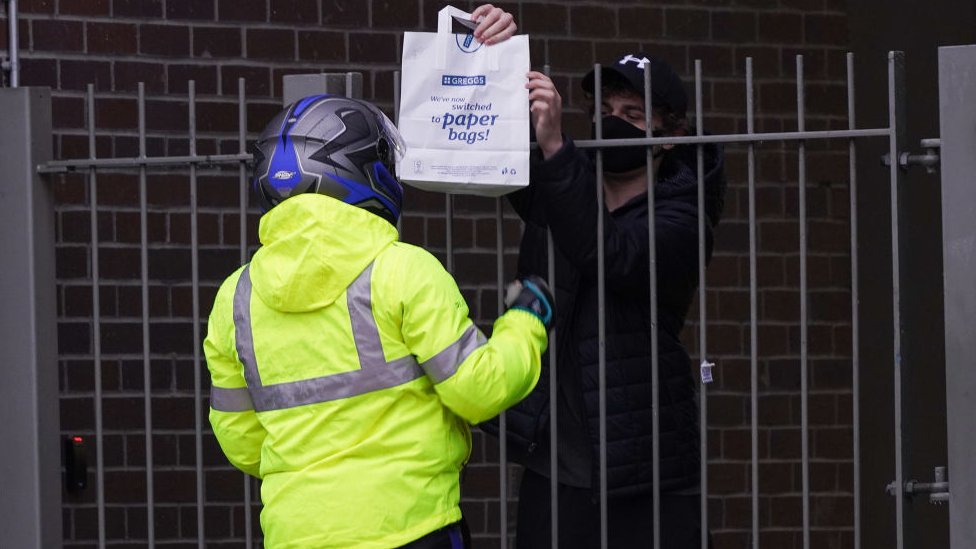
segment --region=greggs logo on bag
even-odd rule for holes
[[[464,76],[460,75],[442,75],[442,86],[486,86],[486,77],[483,75]]]

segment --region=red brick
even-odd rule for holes
[[[372,4],[372,18],[373,28],[380,29],[405,30],[418,30],[420,22],[418,0],[375,0]]]
[[[571,71],[582,75],[592,69],[593,61],[592,43],[578,40],[549,40],[550,63],[554,71]]]
[[[328,28],[337,26],[344,27],[360,27],[364,26],[368,16],[368,3],[357,0],[323,0],[322,5],[322,23],[323,27]],[[432,9],[424,11],[427,13],[433,13],[436,19],[436,11]]]
[[[350,33],[349,38],[349,62],[354,63],[362,62],[369,63],[395,63],[399,61],[397,57],[397,36],[393,34],[376,34]]]
[[[236,27],[205,27],[195,26],[193,30],[193,57],[211,58],[230,57],[239,57],[241,53],[242,43],[241,30]]]
[[[712,11],[710,14],[711,20],[712,38],[716,41],[724,42],[743,43],[755,42],[757,35],[757,17],[755,13],[739,11]]]
[[[247,29],[246,34],[246,45],[247,57],[252,59],[284,61],[295,59],[295,32],[291,30],[271,29]]]
[[[57,63],[56,59],[26,58],[20,59],[20,86],[45,86],[54,89],[58,89]],[[0,43],[5,43],[4,39],[0,37]]]
[[[94,84],[96,91],[109,91],[111,84],[111,68],[108,62],[97,61],[62,60],[59,63],[61,88],[84,91],[89,83]]]
[[[319,12],[317,0],[271,0],[270,5],[270,21],[277,23],[295,23],[305,25],[318,25],[319,21]]]
[[[105,16],[109,14],[109,0],[91,0],[84,2],[68,2],[60,3],[58,10],[61,15],[92,16]]]
[[[342,33],[321,31],[299,31],[298,38],[299,58],[303,60],[341,62],[347,59],[345,37]]]
[[[535,35],[559,35],[564,34],[568,24],[568,7],[559,5],[548,5],[528,3],[522,5],[522,18],[515,21],[518,27],[517,33]]]
[[[209,65],[169,65],[167,68],[167,76],[168,92],[184,94],[188,92],[188,81],[195,80],[196,93],[199,95],[210,94],[216,94],[217,90],[217,71],[216,67]]]
[[[170,1],[166,3],[166,9],[165,18],[169,20],[214,20],[214,2],[190,1],[176,2]]]
[[[82,39],[83,35],[83,25],[80,21],[64,20],[35,19],[30,21],[33,50],[46,51],[75,52],[81,51],[84,47]]]
[[[268,21],[268,0],[219,0],[218,5],[218,20],[227,22],[242,21],[261,22]]]
[[[182,25],[166,25],[144,24],[139,28],[140,40],[140,52],[144,54],[177,57],[186,57],[189,53],[189,27]]]
[[[270,94],[269,78],[270,74],[268,69],[263,67],[251,66],[228,65],[221,67],[220,72],[223,93],[236,98],[239,90],[239,79],[244,77],[245,87],[245,93],[246,97],[259,96],[266,96]],[[235,115],[234,120],[238,120]]]
[[[575,6],[570,9],[570,28],[574,37],[612,36],[616,33],[615,23],[616,21],[615,10],[609,8],[593,6]]]
[[[842,15],[806,14],[804,17],[804,35],[806,44],[823,44],[837,46],[845,46],[848,42],[848,35],[847,18]]]
[[[23,13],[31,13],[50,14],[54,12],[54,0],[21,0],[18,4],[18,12]]]
[[[136,27],[130,24],[123,24],[91,22],[86,24],[87,47],[88,53],[97,53],[119,55],[130,55],[136,53],[138,48],[137,42]]]
[[[687,39],[694,40],[706,40],[710,38],[710,17],[708,12],[704,10],[697,10],[669,8],[665,10],[665,36],[669,38]]]
[[[113,14],[116,17],[131,17],[162,18],[162,0],[112,0]]]
[[[146,93],[164,93],[166,88],[165,81],[165,72],[160,69],[160,65],[156,63],[116,62],[113,68],[115,75],[115,91],[137,92],[140,81],[145,84]]]

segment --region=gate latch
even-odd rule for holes
[[[941,147],[941,139],[937,138],[930,138],[920,140],[921,148],[925,150],[924,154],[912,154],[908,152],[901,152],[898,156],[898,165],[903,171],[907,171],[910,166],[915,165],[920,165],[925,167],[927,173],[936,173],[940,162],[940,156],[939,151]],[[882,163],[886,166],[890,166],[890,153],[887,153],[882,156]]]
[[[949,501],[949,484],[946,473],[948,469],[944,466],[939,466],[934,468],[934,482],[930,483],[925,483],[912,480],[905,482],[904,493],[905,497],[910,499],[919,494],[929,494],[929,502],[933,504],[941,504]],[[887,485],[886,490],[889,495],[897,496],[898,492],[897,484],[892,482]]]

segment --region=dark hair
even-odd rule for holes
[[[601,86],[604,98],[619,96],[630,96],[637,97],[643,102],[644,98],[626,79],[612,72],[606,72]],[[686,117],[677,115],[674,111],[668,108],[653,107],[661,119],[662,127],[666,135],[682,135],[690,133],[690,126]],[[591,119],[597,110],[594,101],[595,97],[592,93],[584,92],[584,96],[588,103],[586,108]]]

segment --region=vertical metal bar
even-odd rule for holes
[[[859,317],[858,313],[859,295],[858,252],[857,248],[858,234],[856,148],[855,139],[849,140],[849,169],[850,233],[851,289],[852,355],[852,402],[853,448],[854,459],[853,466],[854,528],[854,549],[861,549],[861,472],[859,384]],[[853,53],[847,53],[848,127],[852,130],[856,128],[855,101],[854,60]]]
[[[18,17],[18,4],[17,0],[8,0],[8,11],[7,15],[8,19],[9,62],[10,78],[10,87],[15,88],[19,87],[19,74],[20,70],[19,61],[19,40]]]
[[[549,402],[550,424],[550,480],[551,548],[555,549],[559,547],[558,464],[558,386],[556,329],[554,325],[549,334],[548,354],[549,362]],[[547,270],[548,284],[554,293],[556,288],[555,275],[555,249],[551,230],[547,229]],[[551,68],[548,62],[548,46],[546,52],[546,63],[543,68],[544,74],[550,76]]]
[[[240,258],[241,264],[246,263],[248,258],[247,249],[247,169],[245,161],[240,161],[238,170],[239,182],[239,218]],[[245,547],[249,549],[253,548],[252,507],[252,481],[249,475],[243,473],[244,494]],[[238,122],[239,154],[246,154],[246,129],[245,78],[238,78],[238,101],[239,105]]]
[[[704,161],[702,144],[696,145],[698,194],[697,201],[698,224],[699,300],[699,354],[703,367],[707,360],[706,270],[704,192]],[[701,518],[700,541],[702,549],[708,549],[708,511],[707,507],[708,493],[707,462],[708,451],[707,442],[707,385],[702,378],[700,398],[700,478],[701,486],[700,509]],[[700,59],[695,59],[695,68],[696,136],[703,136],[702,64]]]
[[[401,84],[401,75],[400,71],[394,71],[393,76],[393,119],[395,127],[399,125],[399,120]],[[402,234],[403,214],[401,210],[401,215],[398,217],[396,225],[398,236],[398,240]]]
[[[598,324],[598,351],[599,425],[600,527],[601,549],[607,549],[608,545],[607,459],[606,413],[606,336],[605,305],[604,210],[603,150],[598,148],[596,153],[597,239]],[[602,105],[602,69],[600,64],[594,64],[594,97],[596,110]],[[595,115],[597,141],[602,140],[602,118]]]
[[[496,198],[496,275],[497,293],[496,298],[497,314],[501,315],[504,311],[504,263],[502,198]],[[501,532],[501,548],[508,547],[508,527],[507,522],[508,476],[507,447],[506,452],[500,455],[499,471],[501,516],[500,528]],[[499,422],[503,429],[500,434],[500,441],[504,441],[507,434],[504,430],[506,423],[506,414],[503,410],[499,416]]]
[[[62,546],[62,492],[58,354],[54,336],[57,332],[57,294],[55,260],[55,205],[52,184],[40,175],[38,168],[51,160],[51,94],[48,88],[0,88],[0,162],[4,177],[0,207],[0,246],[5,260],[0,272],[0,346],[3,350],[3,364],[0,368],[0,438],[4,445],[0,457],[0,492],[0,545],[14,549],[38,549]]]
[[[652,549],[658,549],[661,543],[660,512],[661,499],[660,484],[660,440],[659,377],[658,309],[656,258],[656,229],[654,185],[656,180],[655,173],[653,146],[648,146],[645,151],[646,173],[647,182],[646,196],[648,212],[648,235],[649,299],[651,355],[652,454]],[[644,70],[644,92],[645,136],[649,138],[653,136],[652,79],[651,70]]]
[[[394,103],[393,110],[393,120],[395,125],[399,125],[399,120],[401,96],[401,71],[394,71],[393,76],[393,99]]]
[[[808,411],[808,328],[807,233],[806,188],[806,154],[805,141],[799,140],[798,148],[799,245],[800,313],[801,423],[801,456],[803,543],[804,549],[810,549],[810,496],[809,473],[809,434]],[[797,117],[798,132],[805,132],[805,100],[803,55],[796,55]]]
[[[950,478],[949,533],[951,549],[965,549],[976,547],[976,463],[976,439],[973,435],[974,396],[976,392],[976,370],[973,366],[976,344],[972,327],[976,303],[976,288],[973,284],[973,274],[976,270],[976,226],[972,220],[976,209],[976,188],[973,184],[973,175],[976,171],[976,139],[972,133],[976,123],[976,45],[939,48],[939,86],[942,192],[942,219],[944,278],[946,377],[947,447]]]
[[[554,326],[549,332],[549,373],[550,385],[549,389],[550,427],[550,473],[551,481],[550,485],[551,539],[551,549],[557,549],[559,545],[558,467],[558,410],[557,331]],[[547,231],[547,263],[548,283],[555,295],[556,284],[555,279],[555,249],[551,231]]]
[[[353,81],[355,73],[350,71],[345,73],[345,80],[344,84],[345,90],[345,96],[351,98],[357,99],[359,94],[358,95],[354,89]]]
[[[454,215],[453,208],[453,195],[449,194],[445,194],[445,221],[446,243],[446,269],[453,274],[454,270],[453,245],[453,219]],[[505,519],[503,518],[503,524]]]
[[[758,411],[758,299],[757,276],[757,222],[755,196],[756,192],[755,161],[755,143],[749,142],[747,150],[748,177],[749,264],[750,328],[750,387],[751,431],[751,508],[752,548],[759,549],[759,448]],[[755,131],[754,106],[753,63],[752,57],[746,57],[746,90],[747,132],[751,135]]]
[[[899,192],[901,183],[898,162],[898,152],[903,149],[905,129],[904,95],[905,91],[904,74],[904,53],[891,51],[888,57],[888,74],[889,122],[890,136],[889,140],[891,217],[892,274],[894,377],[895,464],[896,502],[896,549],[905,549],[904,477],[907,462],[904,452],[904,428],[902,414],[902,331],[900,291],[900,282]]]
[[[96,488],[98,543],[99,548],[103,549],[106,543],[104,480],[104,457],[103,409],[100,314],[100,292],[99,241],[97,211],[98,203],[97,170],[93,167],[88,169],[88,176],[90,195],[90,212],[92,299],[92,329],[94,388],[94,396],[96,463]],[[86,106],[89,154],[89,158],[94,160],[97,156],[95,134],[94,84],[88,84],[86,90]]]
[[[203,549],[205,536],[204,505],[204,480],[202,440],[203,427],[202,422],[203,413],[201,379],[202,373],[200,331],[199,270],[198,189],[197,164],[190,164],[190,208],[192,317],[194,360],[193,364],[194,380],[195,442],[197,518],[197,544],[199,549]],[[196,106],[195,81],[191,79],[188,83],[189,135],[189,156],[197,156]]]
[[[144,394],[146,474],[147,530],[148,546],[152,549],[155,545],[153,455],[152,424],[151,377],[149,323],[148,243],[147,168],[143,162],[139,167],[140,233],[140,259],[142,311],[142,331]],[[146,155],[145,87],[143,82],[138,83],[138,125],[139,159],[144,162]]]

